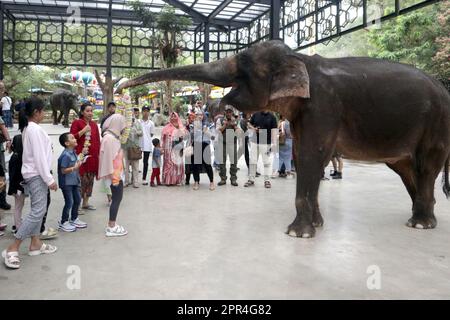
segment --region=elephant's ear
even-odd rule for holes
[[[273,75],[272,79],[270,96],[270,100],[286,97],[295,97],[310,98],[310,85],[309,76],[305,65],[299,57],[290,54],[278,72]]]

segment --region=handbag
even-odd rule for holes
[[[128,151],[128,159],[131,160],[138,160],[142,159],[142,152],[140,147],[129,147],[127,153]]]
[[[185,157],[191,157],[193,154],[193,146],[188,146],[184,149],[184,153]]]

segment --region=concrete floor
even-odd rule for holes
[[[119,215],[119,222],[129,230],[129,235],[122,238],[106,238],[104,232],[107,216],[106,198],[99,190],[100,184],[96,183],[92,203],[99,209],[80,217],[89,224],[88,229],[61,235],[50,242],[60,249],[52,256],[27,257],[27,245],[22,246],[22,268],[13,272],[0,265],[0,299],[431,299],[448,298],[450,291],[450,202],[446,200],[437,181],[435,213],[438,219],[438,227],[433,231],[410,229],[404,225],[410,215],[410,199],[398,176],[381,164],[365,164],[346,161],[343,181],[323,181],[320,191],[320,204],[325,223],[313,239],[306,240],[288,237],[284,232],[295,216],[294,200],[295,180],[275,179],[271,190],[264,189],[262,179],[258,178],[255,188],[244,188],[245,163],[240,165],[238,189],[229,185],[208,191],[206,174],[201,176],[201,189],[195,193],[190,187],[126,188]],[[49,215],[49,225],[56,227],[63,204],[62,193],[52,193],[52,203]],[[368,267],[374,265],[380,269],[381,289],[368,290]],[[78,266],[80,271],[81,289],[69,290],[66,283],[71,276],[69,266]],[[58,134],[64,131],[61,127],[45,126],[54,141],[55,159],[62,149],[57,142]],[[0,240],[0,248],[4,249],[13,237],[8,231]],[[11,225],[13,213],[5,213],[2,220]]]

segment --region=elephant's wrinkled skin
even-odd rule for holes
[[[252,47],[236,55],[209,64],[195,65],[153,72],[124,83],[118,89],[161,80],[172,79],[202,81],[223,87],[234,86],[229,94],[222,99],[222,103],[230,104],[243,111],[269,109],[282,113],[290,120],[296,142],[297,191],[295,201],[297,216],[288,229],[288,234],[299,237],[313,237],[316,227],[322,226],[323,220],[319,210],[318,191],[322,173],[335,149],[351,159],[384,162],[401,177],[413,202],[411,218],[407,226],[418,228],[433,228],[437,225],[434,213],[434,183],[441,169],[445,166],[445,178],[444,191],[448,196],[450,192],[448,173],[450,146],[450,96],[441,84],[427,75],[411,66],[370,58],[351,58],[327,59],[317,55],[307,56],[295,53],[279,41],[269,41]]]
[[[74,110],[78,115],[79,111],[77,103],[78,105],[78,95],[68,90],[63,89],[59,89],[54,92],[50,98],[50,103],[52,110],[53,120],[53,124],[56,125],[60,123],[62,117],[65,117],[62,123],[66,128],[69,127],[69,117],[70,109]],[[60,113],[59,117],[57,116],[58,110]]]

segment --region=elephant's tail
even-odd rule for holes
[[[449,156],[446,161],[444,166],[443,181],[443,191],[447,198],[447,199],[450,198],[450,189],[449,172],[450,160],[450,156]]]

